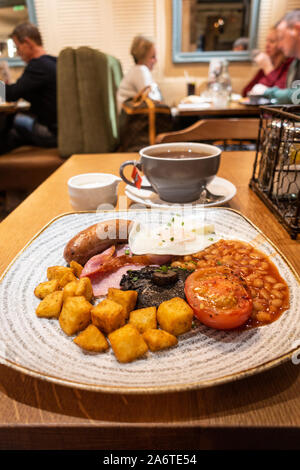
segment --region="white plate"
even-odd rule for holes
[[[193,204],[194,205],[199,205],[202,207],[206,207],[219,206],[224,204],[231,200],[235,196],[236,192],[236,187],[229,181],[225,179],[216,176],[212,182],[207,186],[208,190],[213,194],[217,194],[224,195],[224,198],[217,201],[203,204],[200,200],[192,202],[194,203],[180,204],[186,206]],[[157,194],[152,191],[140,189],[126,184],[125,191],[125,195],[133,201],[143,205],[147,207],[169,208],[175,205],[178,207],[179,203],[174,204],[161,200]],[[144,185],[150,184],[146,177],[143,176],[142,183]]]
[[[17,107],[20,108],[26,108],[30,107],[30,103],[29,102],[24,100],[21,100],[17,102]]]
[[[205,102],[200,102],[196,103],[179,103],[177,107],[179,111],[195,111],[205,109],[207,109],[211,107],[211,103]]]
[[[270,256],[290,288],[290,309],[272,324],[242,332],[213,330],[199,324],[196,328],[179,337],[178,345],[174,348],[156,353],[149,353],[147,357],[128,364],[119,364],[111,351],[100,354],[86,354],[60,328],[57,320],[36,317],[35,310],[39,302],[33,292],[36,285],[45,280],[47,267],[54,265],[65,265],[63,250],[65,245],[77,232],[94,223],[113,218],[124,218],[165,223],[170,217],[170,211],[146,210],[137,211],[72,213],[63,215],[50,222],[22,251],[11,264],[1,278],[0,287],[0,355],[1,363],[32,376],[55,383],[87,390],[121,393],[154,393],[201,388],[234,380],[262,371],[286,361],[297,349],[300,336],[300,298],[299,279],[287,262],[273,245],[247,220],[234,210],[222,208],[199,209],[194,207],[193,212],[196,218],[215,225],[216,233],[226,239],[238,239],[250,242]]]
[[[213,99],[209,96],[205,96],[205,93],[199,96],[197,95],[190,95],[184,98],[180,101],[179,105],[186,104],[195,104],[210,103],[212,100]]]
[[[230,98],[232,102],[238,102],[240,101],[242,97],[241,95],[236,93],[232,93]]]

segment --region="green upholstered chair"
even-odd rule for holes
[[[75,153],[103,153],[115,151],[119,143],[118,116],[116,102],[116,92],[122,77],[122,69],[119,60],[98,50],[83,46],[75,49],[69,47],[62,50],[58,58],[57,76],[58,96],[58,145],[60,155],[65,158]]]
[[[57,101],[58,123],[59,128],[58,135],[58,145],[61,156],[66,157],[74,153],[82,153],[84,149],[81,122],[81,117],[79,105],[78,84],[76,73],[76,62],[75,51],[71,48],[65,48],[59,55],[57,63]]]

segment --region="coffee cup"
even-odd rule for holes
[[[119,177],[111,174],[101,173],[86,173],[84,174],[79,174],[70,178],[68,181],[68,190],[71,204],[74,209],[79,211],[88,210],[96,210],[99,206],[104,204],[112,206],[115,206],[117,202],[117,193],[118,185],[121,180]]]
[[[140,150],[140,161],[133,160],[124,162],[120,168],[120,176],[128,185],[136,187],[134,183],[128,180],[124,174],[124,170],[126,166],[131,165],[142,171],[149,181],[151,186],[142,185],[141,189],[151,190],[158,194],[161,199],[167,202],[176,203],[187,203],[195,201],[199,198],[202,192],[213,179],[217,173],[220,163],[221,150],[217,147],[209,144],[199,143],[180,142],[176,143],[159,144],[146,147]]]

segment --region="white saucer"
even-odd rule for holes
[[[158,195],[152,191],[148,190],[140,189],[127,185],[125,188],[125,193],[127,197],[133,201],[146,206],[152,207],[167,208],[171,207],[175,205],[199,205],[202,207],[209,207],[223,205],[234,197],[236,193],[236,187],[229,181],[223,178],[216,176],[212,182],[207,186],[208,190],[213,194],[221,194],[225,197],[217,201],[206,203],[202,203],[200,199],[191,203],[182,204],[176,203],[169,203],[160,199]],[[148,180],[144,176],[142,183],[144,185],[149,184]]]

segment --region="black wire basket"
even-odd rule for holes
[[[261,106],[260,122],[258,140],[253,172],[250,182],[250,187],[263,201],[275,215],[289,233],[292,239],[296,239],[300,229],[300,106],[290,105],[281,106],[272,106]]]

